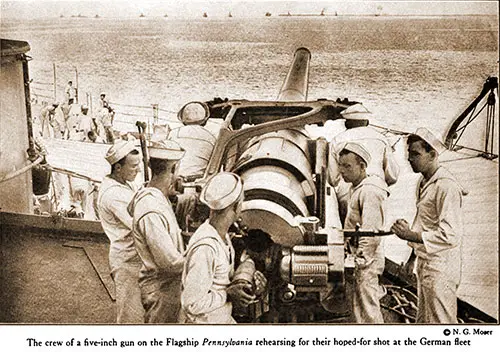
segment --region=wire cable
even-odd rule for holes
[[[0,178],[0,183],[2,183],[14,178],[30,170],[35,166],[39,164],[43,161],[44,157],[43,156],[39,156],[36,160],[20,169],[13,172],[7,174]]]

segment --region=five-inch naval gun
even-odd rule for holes
[[[195,180],[190,186],[198,189],[212,176],[222,170],[231,171],[240,175],[244,183],[244,201],[240,222],[246,227],[245,235],[234,238],[235,247],[247,251],[255,261],[257,269],[263,272],[268,279],[269,293],[252,309],[235,309],[240,321],[296,322],[322,321],[345,317],[348,313],[346,306],[344,237],[334,188],[327,181],[328,142],[323,138],[312,139],[304,127],[309,124],[321,126],[327,121],[345,118],[341,113],[356,102],[324,100],[307,101],[310,51],[300,47],[295,53],[292,64],[276,101],[216,100],[205,103],[189,103],[179,112],[182,120],[184,114],[198,114],[202,117],[222,120],[220,132],[203,176]],[[252,277],[237,270],[236,276]],[[353,124],[367,124],[362,120],[354,120]]]

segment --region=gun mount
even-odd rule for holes
[[[244,182],[244,200],[241,219],[248,228],[247,234],[235,247],[247,249],[257,265],[257,269],[265,273],[269,283],[269,293],[258,309],[238,313],[243,321],[302,322],[330,319],[346,315],[344,277],[344,234],[338,230],[341,226],[336,195],[333,188],[327,181],[328,142],[323,138],[312,139],[303,127],[309,124],[323,125],[326,121],[346,118],[340,113],[356,102],[324,100],[307,101],[307,95],[310,54],[309,50],[301,48],[296,51],[293,62],[276,101],[216,100],[204,103],[208,108],[209,118],[222,120],[220,131],[204,175],[192,184],[198,189],[213,175],[222,170],[238,173]]]

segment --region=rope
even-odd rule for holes
[[[113,102],[109,102],[110,105],[122,106],[127,107],[140,108],[149,109],[153,109],[153,106],[144,106],[132,105],[117,103]]]
[[[488,107],[487,112],[487,127],[486,146],[485,150],[490,154],[492,154],[494,149],[494,141],[495,119],[495,107],[496,101],[495,96],[491,91],[490,93],[487,100]],[[491,137],[491,147],[488,151],[489,141],[490,135]]]
[[[471,159],[482,157],[480,155],[476,155],[474,156],[469,156],[461,158],[454,159],[441,161],[441,163],[452,162]]]
[[[9,173],[1,178],[0,179],[0,183],[2,183],[9,180],[14,178],[28,171],[35,166],[39,164],[44,160],[43,156],[39,156],[35,161],[25,166],[20,169],[13,172]]]
[[[53,83],[48,83],[42,82],[32,81],[31,84],[35,84],[46,85],[53,86]]]
[[[159,108],[158,107],[158,111],[160,111],[173,114],[177,114],[178,112],[165,109]]]
[[[411,291],[403,287],[398,286],[394,285],[383,285],[387,288],[398,290],[400,290],[410,295],[414,300],[418,300],[418,296]]]
[[[49,99],[53,100],[55,98],[52,96],[48,96],[40,94],[34,93],[31,94],[37,97],[37,98],[40,97]]]
[[[417,311],[417,307],[415,303],[419,300],[416,295],[412,292],[404,287],[393,285],[383,285],[387,291],[386,296],[392,298],[396,302],[395,306],[394,304],[387,305],[381,303],[381,307],[397,314],[404,318],[405,322],[408,323],[414,322],[417,316],[410,314]],[[408,299],[404,294],[409,295],[410,299]]]
[[[115,113],[127,116],[146,117],[147,118],[152,116],[148,115],[138,114],[130,113],[126,113],[118,110],[116,111],[115,112]]]
[[[460,159],[446,160],[448,161],[452,161],[461,160],[478,157],[484,157],[486,156],[488,160],[492,160],[498,157],[498,155],[492,153],[486,152],[482,150],[464,146],[458,145],[456,145],[455,148],[465,149],[468,150],[480,153],[480,154],[474,156],[470,156],[470,155],[464,158]],[[457,150],[453,150],[458,153],[460,152]],[[462,153],[463,154],[467,155],[468,154]],[[445,162],[447,161],[442,161]]]
[[[134,125],[135,125],[135,122],[124,120],[120,119],[116,119],[113,121],[118,122],[123,124]]]
[[[413,133],[398,130],[392,129],[377,125],[372,124],[368,125],[370,126],[381,129],[396,135],[409,135]]]
[[[30,90],[35,93],[38,92],[50,94],[52,94],[53,97],[53,91],[44,89],[34,88]]]
[[[99,180],[94,179],[85,175],[80,174],[69,170],[59,168],[48,165],[43,165],[42,167],[47,170],[63,174],[74,177],[79,178],[96,183],[101,183],[101,181]]]
[[[458,142],[462,136],[465,131],[466,127],[472,123],[479,115],[482,112],[486,106],[486,104],[476,113],[475,112],[476,108],[475,106],[473,110],[472,109],[470,116],[467,121],[464,125],[458,128],[457,128],[456,132],[461,131],[459,136],[457,137],[453,146],[454,148],[458,143]],[[476,114],[474,116],[472,116],[474,113]]]

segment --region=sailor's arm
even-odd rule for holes
[[[412,231],[409,224],[408,223],[405,219],[398,219],[392,226],[390,231],[395,234],[400,238],[402,239],[410,242],[423,243],[422,237],[422,233],[416,231]]]
[[[383,207],[386,196],[386,192],[373,186],[367,185],[369,186],[363,186],[359,194],[359,202],[361,210],[362,216],[361,223],[361,227],[365,229],[382,230],[384,223],[384,207]]]
[[[130,229],[132,229],[133,223],[133,219],[127,210],[127,208],[131,200],[129,195],[118,187],[113,187],[106,190],[106,193],[102,195],[101,204],[98,206],[106,209],[112,214],[125,226]]]
[[[224,305],[227,300],[227,294],[225,289],[213,290],[212,288],[215,271],[214,265],[215,259],[215,254],[214,249],[207,245],[201,245],[196,248],[194,248],[186,264],[186,271],[181,298],[183,308],[188,313],[194,315],[206,314]]]
[[[400,171],[399,165],[396,160],[391,146],[387,143],[384,148],[383,163],[384,176],[386,182],[389,186],[394,184],[397,182]]]
[[[359,196],[359,202],[361,213],[361,226],[363,229],[382,230],[384,225],[384,209],[383,205],[386,198],[386,192],[373,186],[368,185],[361,188]],[[369,238],[365,237],[359,238],[359,242],[358,249],[369,251],[369,248],[373,250],[373,246],[381,242],[381,238],[377,236]]]
[[[141,232],[145,235],[147,244],[154,258],[155,262],[160,268],[168,270],[173,273],[182,273],[184,262],[184,258],[175,245],[169,232],[170,230],[170,226],[164,216],[156,212],[151,212],[139,219],[138,226]]]
[[[461,209],[462,201],[462,196],[461,191],[453,181],[449,180],[440,180],[436,192],[436,209],[438,216],[438,225],[436,229],[428,230],[422,232],[422,239],[428,253],[434,253],[455,247],[460,243],[462,231],[462,213]]]
[[[411,230],[408,223],[402,219],[397,220],[391,229],[397,236],[411,242],[423,243],[428,253],[434,253],[457,246],[459,244],[462,228],[461,210],[462,198],[460,189],[451,181],[444,180],[440,182],[435,194],[436,204],[436,209],[438,217],[438,223],[435,229],[420,232]]]

